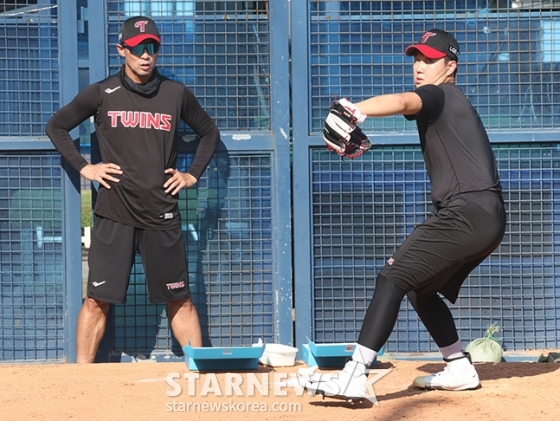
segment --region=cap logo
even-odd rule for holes
[[[426,43],[430,37],[438,35],[436,33],[428,32],[426,32],[422,37],[420,43]]]
[[[147,21],[136,21],[134,25],[135,28],[139,28],[140,32],[143,33],[145,32],[145,28],[148,23]]]

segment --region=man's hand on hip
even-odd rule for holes
[[[96,181],[109,190],[111,187],[106,181],[118,182],[121,180],[112,176],[112,174],[117,174],[119,175],[123,173],[120,166],[112,163],[102,163],[98,164],[89,164],[84,167],[80,170],[80,174],[85,178],[91,181]]]
[[[189,188],[193,186],[198,181],[195,177],[188,173],[183,173],[174,169],[169,168],[165,170],[165,174],[169,174],[172,176],[165,182],[164,186],[165,192],[174,195],[178,194],[182,188]]]

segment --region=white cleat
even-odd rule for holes
[[[346,364],[341,372],[322,375],[318,381],[310,381],[306,383],[305,387],[308,391],[328,397],[343,399],[350,401],[360,401],[366,397],[367,387],[367,368],[365,364],[350,360]]]
[[[448,363],[444,370],[433,375],[417,377],[413,382],[413,386],[423,389],[439,389],[457,391],[475,389],[480,385],[479,377],[472,363],[469,353],[464,352],[462,356],[451,359],[443,359]]]

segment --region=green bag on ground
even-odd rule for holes
[[[502,362],[503,350],[500,344],[501,339],[495,338],[493,335],[500,330],[499,326],[495,324],[491,324],[486,331],[485,337],[474,340],[469,343],[465,349],[465,351],[470,353],[473,362]]]

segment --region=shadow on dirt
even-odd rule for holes
[[[553,372],[560,369],[560,364],[552,363],[510,362],[503,362],[499,363],[475,363],[476,368],[481,382],[506,378],[521,377],[535,376]],[[435,373],[444,370],[445,363],[428,363],[418,367],[418,371],[423,371],[429,374]]]

